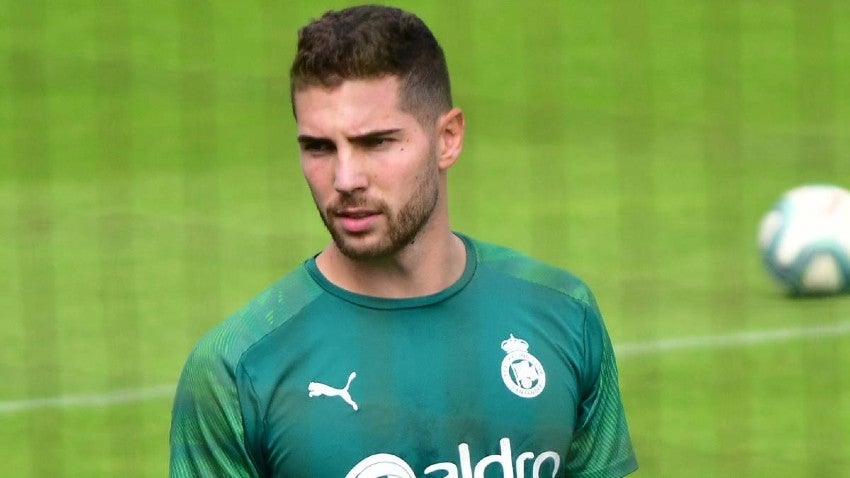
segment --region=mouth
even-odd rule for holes
[[[335,212],[336,216],[345,218],[360,219],[370,216],[376,215],[379,213],[376,211],[364,209],[343,209]]]
[[[380,214],[380,211],[358,208],[344,209],[333,212],[336,217],[344,231],[350,234],[362,234],[371,230]]]

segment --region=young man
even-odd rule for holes
[[[447,204],[447,171],[460,155],[464,133],[464,114],[452,106],[447,69],[442,50],[426,26],[416,16],[390,7],[366,6],[328,13],[300,30],[297,54],[291,70],[291,89],[303,171],[320,214],[333,240],[321,251],[202,338],[186,364],[175,399],[171,437],[171,476],[324,477],[620,477],[637,469],[621,402],[612,348],[594,299],[584,284],[570,274],[505,249],[451,232]]]

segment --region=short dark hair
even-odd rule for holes
[[[451,91],[448,70],[443,50],[426,24],[414,14],[393,7],[364,5],[326,13],[299,30],[297,52],[290,71],[290,91],[293,110],[295,92],[313,86],[333,88],[347,80],[362,79],[376,79],[394,75],[400,79],[400,109],[414,115],[424,126],[452,107]]]

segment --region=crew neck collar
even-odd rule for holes
[[[460,278],[446,288],[433,294],[406,298],[385,298],[356,293],[342,288],[329,281],[319,269],[316,263],[316,255],[304,262],[304,267],[309,274],[316,282],[325,291],[346,301],[364,307],[376,309],[400,309],[422,307],[442,302],[462,290],[469,282],[473,276],[477,267],[477,252],[471,240],[462,234],[454,233],[463,241],[466,252],[466,262],[464,271]]]

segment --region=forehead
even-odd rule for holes
[[[400,81],[394,75],[377,79],[347,80],[337,86],[329,88],[322,86],[309,86],[296,91],[293,96],[296,118],[299,134],[317,134],[326,135],[330,132],[341,132],[345,134],[356,134],[381,129],[399,128],[416,120],[412,115],[400,109],[399,104]]]

